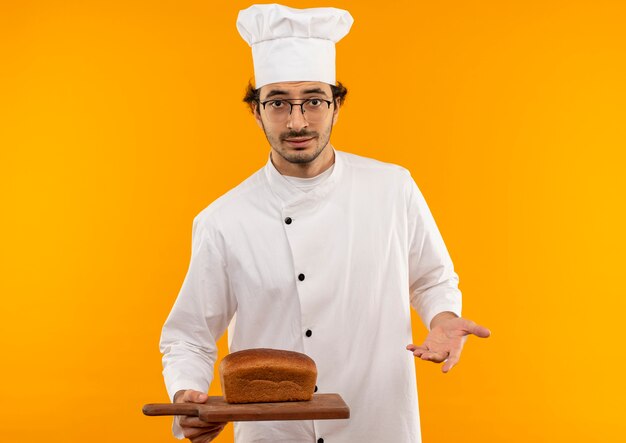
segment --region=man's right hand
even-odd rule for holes
[[[209,442],[215,439],[219,433],[223,430],[227,423],[214,423],[206,422],[197,417],[189,416],[176,416],[183,431],[184,436],[194,443],[204,443]],[[193,390],[181,390],[176,393],[174,397],[174,403],[205,403],[208,398],[208,394]]]

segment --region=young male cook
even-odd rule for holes
[[[293,350],[312,356],[318,367],[317,391],[340,393],[352,411],[349,420],[235,422],[235,442],[299,442],[338,443],[375,442],[414,443],[420,440],[414,357],[443,363],[445,373],[457,363],[466,337],[471,334],[487,338],[489,330],[461,317],[461,295],[453,264],[423,196],[405,168],[336,150],[329,141],[347,90],[335,80],[335,43],[347,34],[354,20],[347,11],[333,8],[294,9],[275,4],[253,6],[239,13],[237,24],[240,34],[252,46],[256,88],[250,88],[246,98],[271,147],[268,163],[248,179],[212,203],[194,219],[191,261],[182,288],[162,331],[163,372],[169,394],[174,402],[204,402],[211,379],[217,354],[216,341],[228,327],[230,352],[259,347]],[[175,421],[174,434],[198,442],[211,441],[224,425],[205,423],[196,418],[186,417]],[[430,332],[422,346],[411,345],[410,306],[418,312]],[[380,113],[386,108],[382,102],[369,110]]]

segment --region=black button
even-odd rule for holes
[[[306,331],[305,334],[307,337],[311,337],[312,336],[312,332],[310,329]]]
[[[298,275],[298,279],[301,281],[303,281],[305,279],[305,275],[301,273],[301,274]]]
[[[286,217],[284,221],[285,223],[289,225],[290,224],[292,223],[292,219],[290,217]]]
[[[323,438],[319,438],[317,441],[317,443],[324,443],[324,439]]]
[[[315,384],[314,392],[317,392],[318,390],[318,386],[316,385]]]

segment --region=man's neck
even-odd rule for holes
[[[281,175],[303,178],[312,178],[322,173],[330,168],[335,162],[334,150],[329,142],[316,159],[308,163],[293,163],[289,162],[279,155],[274,155],[273,151],[270,155],[271,162]]]

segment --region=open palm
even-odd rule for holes
[[[431,330],[422,345],[418,346],[411,344],[407,345],[406,349],[412,352],[416,357],[437,363],[445,362],[442,368],[443,373],[447,373],[452,367],[458,363],[465,341],[469,335],[475,335],[481,338],[486,338],[490,336],[490,331],[486,328],[477,324],[470,320],[463,318],[450,318],[440,323]]]

